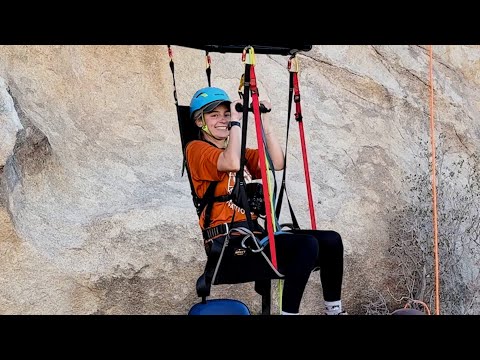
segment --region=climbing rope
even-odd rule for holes
[[[433,217],[434,252],[435,272],[435,314],[439,315],[440,310],[439,289],[439,263],[438,248],[437,203],[436,180],[436,161],[434,117],[434,98],[433,75],[433,54],[432,45],[429,46],[430,90],[430,137],[432,152],[432,173],[431,177],[432,185]]]
[[[409,300],[405,306],[403,307],[406,309],[414,309],[422,311],[426,314],[428,315],[432,315],[428,306],[425,302],[418,300]]]

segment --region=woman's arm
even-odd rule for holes
[[[232,126],[229,132],[228,144],[224,151],[219,156],[217,164],[217,170],[225,172],[235,172],[239,171],[240,167],[241,144],[242,130],[240,126]],[[236,100],[231,103],[230,107],[231,121],[238,121],[242,125],[242,114],[236,111],[235,107],[236,103],[242,102],[240,100]]]
[[[284,155],[283,151],[275,134],[274,135],[273,127],[270,121],[270,112],[262,114],[263,125],[266,139],[267,146],[267,150],[269,153],[272,160],[273,164],[275,170],[283,170],[284,166]],[[260,101],[267,109],[271,109],[271,104],[267,101]]]

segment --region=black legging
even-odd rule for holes
[[[306,285],[313,270],[320,270],[320,278],[322,285],[324,301],[336,301],[341,299],[341,290],[343,274],[343,244],[340,236],[336,231],[318,230],[288,230],[287,233],[275,234],[275,243],[278,271],[284,275],[284,285],[282,299],[282,310],[291,313],[298,313],[300,304]],[[232,244],[236,238],[237,248],[242,236],[232,238],[229,247],[232,247],[230,257],[226,257],[222,262],[215,283],[226,284],[257,280],[278,278],[260,256],[248,263],[240,257],[233,256],[236,247]],[[206,252],[209,257],[211,245],[215,244],[217,260],[222,248],[224,237],[206,243]],[[266,232],[258,223],[254,222],[255,230],[262,233],[258,238],[262,239],[266,236]],[[236,227],[247,227],[246,222],[232,224],[232,229]],[[270,246],[267,244],[264,251],[270,257]],[[209,268],[212,277],[214,267]]]
[[[341,237],[336,231],[312,230],[287,230],[293,234],[279,234],[275,235],[275,244],[278,269],[281,273],[285,275],[282,299],[282,310],[291,313],[298,313],[301,300],[312,270],[319,269],[323,292],[324,301],[333,301],[340,300],[343,274],[343,245]]]

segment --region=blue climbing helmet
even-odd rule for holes
[[[192,117],[196,111],[201,109],[207,113],[211,111],[216,108],[220,104],[225,102],[229,105],[231,101],[229,97],[225,91],[219,88],[213,87],[206,87],[198,90],[193,96],[190,105],[190,117],[192,120]]]

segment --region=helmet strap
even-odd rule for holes
[[[202,122],[203,124],[201,128],[202,130],[203,131],[212,137],[217,140],[222,140],[221,138],[217,138],[214,136],[213,135],[208,128],[208,127],[205,120],[203,112],[202,112],[201,116],[202,118]]]
[[[204,120],[202,118],[203,124],[201,128],[203,131],[213,137],[214,137],[208,128],[208,127]]]

